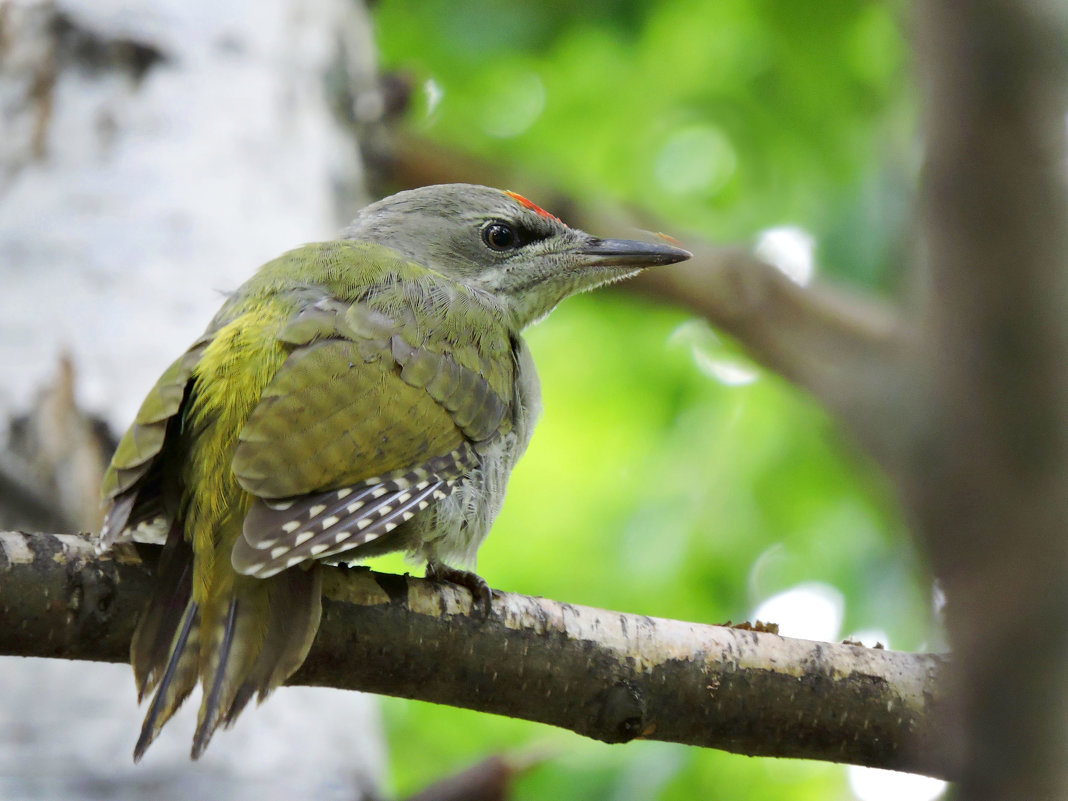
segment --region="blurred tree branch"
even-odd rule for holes
[[[612,612],[496,591],[493,610],[485,619],[471,616],[467,591],[410,577],[378,574],[365,569],[327,569],[323,621],[314,647],[293,683],[362,690],[455,705],[556,725],[608,742],[624,742],[638,737],[714,747],[745,754],[832,760],[946,776],[953,768],[944,762],[938,744],[943,740],[937,679],[943,662],[935,656],[788,639],[776,635]],[[97,557],[87,536],[0,532],[0,610],[0,654],[126,662],[136,616],[147,598],[152,578],[128,545]]]

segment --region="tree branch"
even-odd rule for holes
[[[324,612],[319,636],[293,683],[368,691],[465,707],[555,725],[607,742],[624,742],[639,737],[718,748],[742,754],[821,759],[948,776],[955,769],[941,758],[940,695],[936,683],[943,669],[940,657],[789,639],[770,634],[625,614],[495,591],[492,612],[484,619],[471,616],[467,591],[410,577],[374,573],[366,569],[328,568],[324,582]],[[131,548],[96,557],[86,536],[0,532],[0,654],[125,662],[137,614],[146,599],[152,579]]]

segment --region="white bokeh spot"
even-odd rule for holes
[[[429,118],[434,115],[443,99],[445,93],[443,88],[434,78],[428,78],[423,85],[423,90],[426,102],[426,117]]]
[[[683,323],[674,330],[668,339],[671,344],[680,344],[689,348],[695,364],[702,373],[729,387],[739,387],[751,384],[759,378],[760,373],[756,366],[743,357],[732,352],[703,319],[693,319]]]
[[[809,582],[801,584],[777,594],[760,603],[752,615],[752,619],[779,624],[779,632],[782,636],[828,642],[838,640],[844,615],[845,602],[841,593],[831,585],[818,582]]]
[[[851,790],[859,801],[934,801],[945,793],[947,786],[945,781],[925,776],[888,770],[858,766],[848,766],[848,779]]]
[[[765,230],[761,233],[755,248],[756,255],[778,269],[798,285],[807,286],[814,276],[815,270],[814,254],[815,240],[811,234],[798,226],[781,226]]]

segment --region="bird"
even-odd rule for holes
[[[321,566],[400,551],[427,566],[427,577],[468,587],[483,610],[491,607],[489,585],[469,568],[501,507],[510,473],[526,448],[540,410],[540,383],[522,332],[569,296],[636,274],[642,268],[684,261],[692,254],[667,243],[598,238],[568,225],[518,193],[469,184],[447,184],[402,191],[363,208],[338,239],[301,246],[266,264],[227,298],[202,335],[162,373],[117,447],[103,481],[105,517],[96,545],[103,552],[122,542],[161,542],[152,591],[131,642],[131,659],[139,701],[152,696],[133,755],[136,762],[199,682],[203,690],[190,757],[199,758],[220,725],[231,725],[254,695],[261,702],[303,664],[321,621]]]

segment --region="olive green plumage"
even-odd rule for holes
[[[306,245],[270,262],[228,299],[200,339],[165,371],[146,399],[114,455],[103,485],[108,512],[99,543],[165,538],[153,597],[139,623],[130,651],[140,698],[155,692],[134,756],[139,757],[199,681],[204,688],[192,756],[200,755],[219,723],[231,723],[254,694],[261,700],[303,664],[321,617],[319,561],[354,560],[393,550],[406,551],[448,577],[447,561],[470,564],[500,507],[508,476],[528,441],[539,407],[537,377],[519,331],[566,296],[629,274],[638,267],[681,260],[689,254],[665,245],[596,239],[565,225],[519,196],[477,186],[451,185],[400,193],[363,210],[342,240]]]

